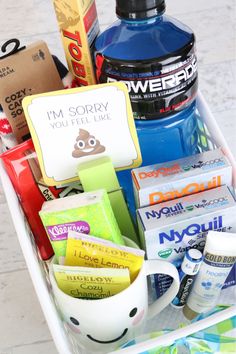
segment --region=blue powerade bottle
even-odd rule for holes
[[[178,21],[163,14],[165,10],[165,0],[116,0],[116,13],[119,19],[96,38],[95,46],[95,59],[97,79],[99,83],[122,81],[127,85],[131,101],[138,136],[143,160],[142,166],[176,159],[198,153],[197,145],[196,114],[195,99],[197,91],[197,61],[195,53],[195,38],[193,32],[189,28]],[[134,212],[134,206],[131,176],[130,171],[123,171],[118,173],[119,180],[126,193],[130,209]]]

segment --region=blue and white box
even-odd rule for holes
[[[140,237],[143,249],[145,250],[147,259],[163,259],[171,262],[178,267],[181,263],[186,251],[191,248],[196,248],[203,252],[207,233],[210,230],[226,232],[236,232],[236,201],[226,185],[213,189],[167,202],[154,205],[138,209],[137,214]],[[235,279],[229,282],[229,285],[235,285]],[[165,278],[162,280],[168,283]]]

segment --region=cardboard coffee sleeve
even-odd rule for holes
[[[8,119],[18,143],[27,140],[30,136],[28,126],[24,114],[22,106],[22,101],[24,97],[29,95],[52,91],[63,89],[63,85],[55,65],[53,59],[45,42],[41,41],[37,41],[31,45],[15,54],[0,60],[0,103]]]

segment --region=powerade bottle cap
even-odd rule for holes
[[[116,13],[118,17],[125,19],[144,19],[160,15],[165,11],[165,0],[116,0]]]
[[[181,268],[184,273],[190,275],[196,275],[198,272],[200,268],[203,257],[202,253],[199,250],[195,249],[191,249],[187,251],[186,251],[184,259],[181,265]]]

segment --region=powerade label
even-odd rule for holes
[[[176,111],[180,111],[189,105],[193,100],[197,92],[197,59],[192,47],[189,52],[175,57],[175,62],[169,58],[145,60],[141,61],[123,61],[105,57],[100,53],[96,54],[96,71],[98,82],[103,83],[121,81],[125,83],[128,89],[135,119],[154,119],[172,114]]]

